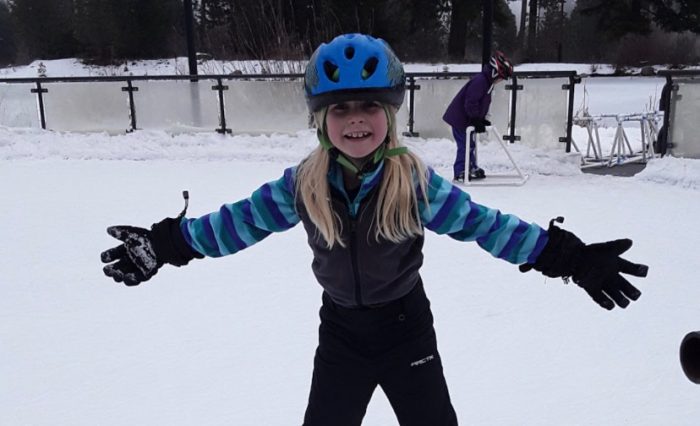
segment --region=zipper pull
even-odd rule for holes
[[[187,190],[183,190],[182,195],[185,202],[185,205],[183,209],[180,214],[176,217],[176,219],[180,219],[184,217],[186,213],[188,207],[189,201],[189,194]]]

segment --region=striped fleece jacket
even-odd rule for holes
[[[248,198],[231,204],[225,204],[217,211],[196,219],[183,218],[180,227],[186,241],[198,253],[212,258],[235,253],[260,241],[272,233],[286,231],[302,221],[306,229],[314,256],[312,268],[318,281],[335,302],[345,306],[369,306],[383,304],[407,294],[420,279],[418,270],[422,264],[422,236],[397,244],[365,237],[369,231],[373,237],[373,214],[363,214],[366,209],[375,209],[377,190],[383,174],[383,162],[374,171],[364,176],[358,191],[353,200],[344,189],[342,171],[339,165],[333,163],[328,174],[334,209],[342,220],[344,248],[337,245],[330,251],[314,228],[300,201],[295,199],[296,166],[286,169],[281,178],[263,185]],[[426,200],[419,197],[420,217],[423,227],[440,234],[445,234],[459,241],[473,241],[494,256],[514,264],[534,263],[548,240],[547,232],[535,224],[529,224],[512,215],[505,214],[473,202],[469,195],[430,169]],[[354,238],[355,229],[363,233],[364,238]]]

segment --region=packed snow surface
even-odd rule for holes
[[[99,252],[118,244],[104,230],[117,223],[146,226],[182,210],[181,190],[190,190],[189,218],[199,216],[242,198],[301,159],[318,144],[311,129],[292,134],[254,135],[182,134],[142,131],[124,135],[62,133],[0,127],[0,368],[0,425],[300,425],[306,405],[316,343],[321,290],[310,271],[311,255],[302,226],[271,237],[238,254],[219,259],[198,260],[183,268],[164,267],[151,281],[130,289],[102,275]],[[462,425],[696,425],[700,416],[700,388],[686,379],[679,366],[678,347],[685,333],[700,329],[700,287],[697,278],[700,200],[700,161],[674,158],[653,159],[644,171],[631,178],[582,174],[577,154],[534,150],[514,143],[510,151],[530,180],[521,187],[465,187],[477,202],[545,226],[553,216],[565,216],[564,226],[589,243],[627,237],[635,241],[625,258],[650,265],[649,277],[630,279],[644,294],[625,310],[603,311],[580,288],[532,272],[522,275],[515,266],[492,257],[475,245],[427,233],[422,277],[434,311],[439,345],[451,396]],[[450,177],[455,145],[450,140],[411,138],[405,143],[441,174]],[[398,424],[381,389],[376,390],[363,425],[388,426]],[[497,143],[480,145],[479,159],[487,174],[505,172],[510,165]],[[600,111],[619,100],[619,92],[601,92]]]

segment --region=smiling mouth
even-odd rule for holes
[[[364,139],[371,136],[372,134],[371,132],[359,131],[357,132],[350,132],[345,134],[344,137],[349,139],[352,140]]]

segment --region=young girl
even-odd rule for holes
[[[381,385],[401,425],[457,425],[457,419],[450,400],[437,346],[431,311],[419,272],[423,259],[424,228],[463,241],[474,241],[493,255],[520,266],[523,271],[533,268],[551,277],[570,277],[604,308],[625,307],[641,293],[621,276],[622,272],[645,277],[647,268],[618,257],[632,245],[629,239],[585,246],[576,236],[551,224],[548,230],[473,202],[468,195],[434,172],[400,144],[396,129],[396,113],[404,99],[405,79],[402,65],[385,41],[361,34],[347,34],[321,45],[310,59],[304,81],[308,104],[317,124],[320,145],[297,166],[285,170],[282,177],[259,188],[247,199],[222,206],[220,210],[196,219],[168,218],[147,229],[127,226],[109,227],[107,232],[124,243],[101,254],[105,275],[130,286],[150,279],[163,264],[184,265],[194,258],[217,257],[234,253],[260,241],[273,232],[281,232],[303,222],[313,254],[312,270],[323,289],[320,329],[310,393],[304,425],[360,425],[374,389]]]
[[[485,172],[477,164],[476,134],[486,132],[486,127],[491,125],[490,121],[486,119],[491,103],[491,97],[494,86],[500,82],[511,78],[513,71],[512,64],[501,51],[496,51],[482,71],[467,82],[453,98],[443,116],[443,120],[451,126],[457,147],[456,157],[453,168],[454,176],[453,180],[458,183],[465,183],[466,132],[468,127],[475,128],[469,135],[469,145],[470,157],[468,173],[466,175],[468,181],[485,178]]]

